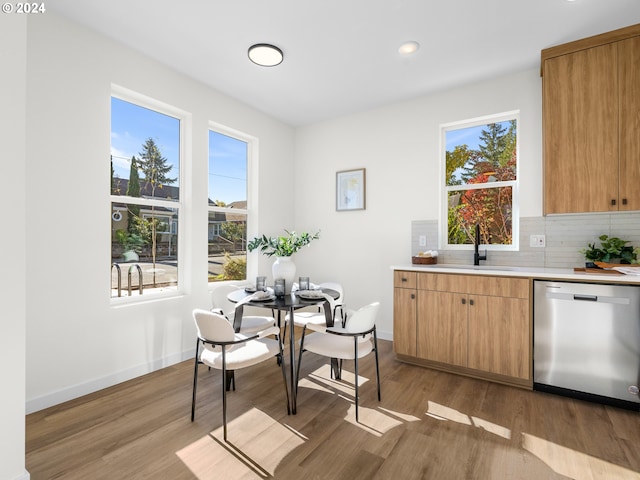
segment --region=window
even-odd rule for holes
[[[487,245],[493,250],[518,250],[518,232],[517,202],[517,111],[441,126],[442,133],[444,176],[442,227],[441,244],[447,248],[466,248],[475,241],[475,224],[480,225],[480,243]]]
[[[180,197],[182,137],[184,114],[172,108],[115,87],[111,99],[111,270],[111,296],[148,295],[164,292],[176,292],[179,285],[179,259],[181,204]]]
[[[236,132],[233,133],[216,125],[216,130],[209,130],[208,224],[208,272],[209,282],[229,280],[244,280],[247,276],[246,270],[247,266],[246,246],[247,242],[248,198],[248,174],[251,144],[251,139]]]

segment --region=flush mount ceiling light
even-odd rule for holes
[[[414,41],[409,41],[404,43],[400,46],[398,50],[400,54],[405,56],[410,55],[414,53],[418,50],[420,46],[418,42]]]
[[[273,45],[261,43],[262,44],[255,44],[248,49],[248,58],[254,63],[261,66],[269,67],[279,65],[283,60],[283,54],[280,48]]]

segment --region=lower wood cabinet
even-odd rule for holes
[[[524,387],[531,388],[531,364],[530,279],[522,278],[396,271],[394,279],[394,348],[399,359],[432,367]]]
[[[397,354],[406,355],[416,357],[416,335],[417,305],[416,272],[394,271],[394,326],[393,330],[394,342],[394,349]]]

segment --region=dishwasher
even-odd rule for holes
[[[534,280],[534,389],[640,411],[639,387],[640,383],[640,286],[580,283]]]

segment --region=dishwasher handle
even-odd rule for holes
[[[545,297],[549,299],[572,301],[587,301],[601,303],[607,303],[625,305],[629,305],[631,301],[630,297],[620,297],[604,295],[592,295],[575,293],[547,291]]]
[[[589,295],[573,294],[573,298],[574,300],[585,301],[592,301],[597,302],[598,300],[598,296],[596,295]]]

